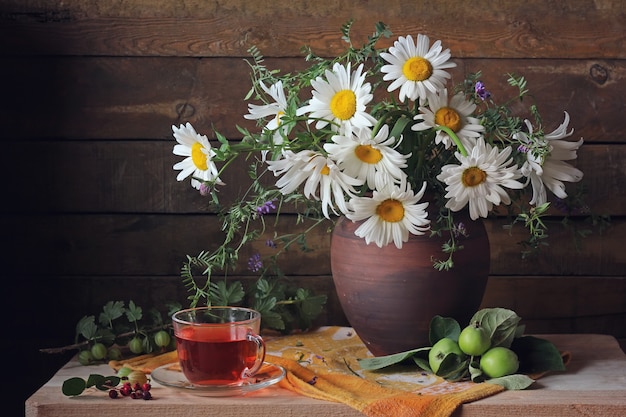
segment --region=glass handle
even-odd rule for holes
[[[266,352],[266,348],[265,343],[261,336],[255,334],[251,332],[249,332],[246,337],[248,341],[253,341],[257,346],[257,351],[256,360],[253,366],[245,371],[244,372],[246,377],[252,376],[258,372],[262,366],[264,362]]]

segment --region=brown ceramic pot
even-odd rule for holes
[[[430,345],[428,335],[430,320],[436,315],[455,318],[463,328],[480,306],[488,278],[490,262],[490,253],[488,237],[482,221],[473,221],[455,213],[455,220],[463,222],[470,235],[462,240],[464,249],[454,254],[454,268],[448,271],[437,271],[433,266],[433,258],[442,259],[441,244],[447,239],[414,235],[398,250],[393,243],[382,248],[373,244],[367,245],[364,239],[357,237],[354,233],[359,224],[342,217],[338,222],[332,234],[331,247],[331,266],[334,282],[342,308],[350,324],[372,353],[377,356],[387,355]]]

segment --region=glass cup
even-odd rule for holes
[[[177,342],[177,351],[182,371],[189,382],[199,385],[241,385],[245,379],[256,374],[263,364],[265,356],[265,343],[259,335],[260,330],[261,314],[255,310],[237,307],[222,306],[218,307],[201,307],[182,310],[172,315],[174,332]]]

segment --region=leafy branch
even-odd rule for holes
[[[174,349],[171,323],[169,318],[174,312],[181,309],[181,305],[175,302],[166,303],[165,319],[162,312],[152,309],[145,315],[143,309],[130,300],[127,307],[124,301],[110,301],[105,304],[98,316],[97,322],[95,315],[87,315],[82,317],[76,325],[75,338],[74,343],[66,346],[40,349],[41,352],[53,354],[76,350],[79,352],[78,359],[83,364],[88,364],[103,360],[116,360],[121,358],[125,353],[133,355]],[[155,337],[159,334],[162,336],[165,332],[168,337]],[[100,346],[103,350],[99,353]]]

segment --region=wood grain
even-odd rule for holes
[[[314,7],[307,0],[274,0],[269,8],[262,2],[234,0],[228,2],[188,0],[184,1],[150,0],[130,4],[107,1],[94,4],[88,0],[76,0],[53,7],[43,0],[3,1],[0,35],[5,41],[0,51],[13,54],[106,55],[143,56],[245,56],[248,48],[255,44],[269,56],[297,56],[302,45],[309,45],[319,53],[336,54],[344,46],[338,35],[339,27],[351,18],[356,22],[353,30],[355,41],[364,42],[378,20],[387,23],[396,35],[426,33],[435,39],[444,39],[456,56],[502,58],[624,58],[624,4],[620,0],[551,2],[533,0],[521,3],[509,1],[495,3],[487,0],[473,1],[471,7],[460,7],[456,0],[441,0],[437,2],[408,2],[401,0],[378,1],[372,0],[360,1],[356,7],[350,0],[316,3]]]
[[[8,81],[4,87],[5,93],[11,100],[0,115],[0,124],[20,127],[0,136],[2,142],[37,138],[75,140],[103,139],[114,140],[171,139],[171,126],[191,122],[197,130],[214,138],[213,127],[231,139],[241,138],[236,124],[254,130],[255,122],[243,119],[248,110],[244,99],[251,86],[249,66],[243,58],[202,59],[187,57],[174,58],[152,57],[71,57],[30,56],[4,58],[4,65],[0,67],[0,78]],[[543,123],[546,130],[553,131],[563,120],[565,110],[570,114],[575,137],[582,137],[589,143],[624,143],[622,115],[626,109],[622,94],[626,89],[626,60],[494,59],[456,59],[458,66],[452,73],[454,83],[462,82],[464,74],[481,71],[483,80],[494,97],[503,102],[516,97],[516,90],[507,85],[507,72],[525,76],[533,96],[527,98],[528,104],[536,103],[544,118]],[[269,69],[280,69],[283,74],[307,65],[302,58],[268,58],[264,61]],[[529,117],[522,107],[514,106],[520,117]],[[32,123],[32,115],[37,115],[38,123]]]

